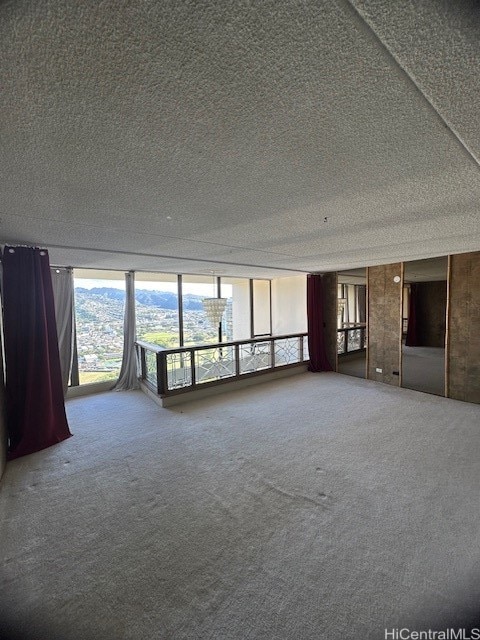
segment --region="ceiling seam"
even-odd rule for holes
[[[188,237],[138,231],[138,230],[133,231],[127,228],[116,225],[114,220],[113,222],[116,233],[122,232],[131,233],[141,236],[147,236],[150,238],[177,240],[181,242],[186,242],[230,249],[237,249],[243,251],[252,251],[252,252],[269,254],[286,257],[296,257],[294,254],[272,251],[265,249],[258,249],[246,246],[238,245],[232,245]],[[111,232],[113,226],[103,226],[90,223],[85,223],[74,221],[65,222],[64,220],[53,218],[41,218],[46,222],[79,227],[83,229],[92,229]],[[39,220],[39,218],[32,216],[24,216],[23,220]],[[9,216],[9,218],[19,218],[22,216],[16,215]]]
[[[455,129],[441,113],[430,99],[424,92],[413,76],[404,68],[395,54],[377,33],[367,19],[361,12],[352,2],[352,0],[338,0],[350,13],[358,25],[362,27],[365,33],[379,45],[386,55],[386,57],[400,73],[416,90],[423,98],[425,102],[460,146],[465,155],[469,157],[475,164],[480,169],[480,160]]]
[[[288,271],[294,273],[303,274],[308,272],[304,270],[283,267],[234,262],[230,261],[220,260],[196,258],[159,254],[132,252],[122,250],[102,249],[88,247],[68,246],[62,245],[48,244],[48,248],[52,249],[89,252],[130,256],[150,258],[154,258],[202,263],[245,267],[279,271]]]

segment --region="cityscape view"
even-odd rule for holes
[[[80,384],[110,380],[114,380],[119,374],[122,360],[125,289],[114,287],[94,287],[89,289],[81,286],[75,286],[75,304],[78,362]],[[137,339],[166,348],[179,347],[179,337],[178,297],[176,292],[138,289],[135,294],[136,308]],[[210,325],[203,310],[202,300],[205,296],[188,293],[182,296],[183,310],[184,344],[187,345],[218,342],[218,329]],[[222,335],[224,341],[232,338],[232,299],[229,297],[222,325]]]

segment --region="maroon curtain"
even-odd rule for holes
[[[29,247],[14,247],[6,246],[3,255],[3,289],[6,383],[7,424],[9,440],[9,459],[32,453],[57,443],[71,436],[66,418],[62,384],[49,260],[47,251]]]
[[[409,311],[407,331],[405,345],[408,346],[420,346],[420,340],[418,328],[417,315],[417,284],[410,284]]]
[[[327,358],[325,336],[324,309],[324,300],[322,280],[322,276],[317,274],[309,274],[307,277],[307,315],[308,337],[309,353],[310,363],[308,369],[313,372],[332,371],[333,369]]]

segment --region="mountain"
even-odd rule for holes
[[[176,293],[161,291],[136,290],[136,300],[139,304],[172,310],[176,310],[178,306]],[[125,297],[125,292],[119,289],[107,287],[99,287],[87,289],[78,286],[75,290],[75,294],[81,298],[106,299],[122,302],[123,304]],[[202,302],[203,296],[191,294],[185,294],[183,297],[183,309],[193,311],[202,310]]]

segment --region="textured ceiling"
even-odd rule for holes
[[[341,269],[480,249],[480,122],[480,63],[479,12],[474,2],[363,0],[227,1],[133,0],[123,3],[92,0],[0,1],[1,116],[0,125],[0,241],[48,246],[53,263],[87,267],[271,277],[292,272]]]

